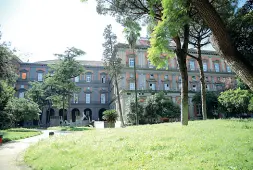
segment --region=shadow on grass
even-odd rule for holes
[[[82,131],[91,130],[91,128],[85,127],[64,127],[59,130],[61,131]]]

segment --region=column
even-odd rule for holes
[[[210,70],[213,70],[213,64],[212,59],[213,58],[209,57],[209,62]]]

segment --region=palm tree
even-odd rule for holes
[[[132,18],[126,18],[124,22],[124,27],[125,27],[123,32],[124,32],[126,40],[127,39],[130,49],[132,49],[132,50],[134,57],[134,71],[135,89],[135,109],[137,112],[137,88],[136,71],[136,59],[135,50],[136,42],[138,38],[140,35],[141,28],[139,24],[131,19]],[[138,119],[138,115],[136,111],[136,125],[138,125],[139,124]]]

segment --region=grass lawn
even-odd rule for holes
[[[93,128],[85,127],[77,127],[63,126],[56,126],[54,127],[49,127],[48,130],[52,130],[67,131],[83,131],[90,130]]]
[[[41,132],[33,129],[19,128],[12,128],[14,129],[2,130],[1,129],[0,134],[3,134],[3,143],[10,141],[22,139],[34,136],[41,134]]]
[[[187,127],[183,127],[178,123],[170,123],[153,125],[135,126],[125,128],[113,129],[103,129],[91,130],[70,134],[67,136],[60,136],[41,141],[28,149],[25,155],[25,160],[33,169],[48,170],[67,170],[72,169],[79,170],[83,169],[88,170],[115,170],[174,170],[189,170],[203,169],[210,170],[216,169],[225,170],[237,170],[242,169],[249,170],[253,169],[253,121],[225,120],[208,120],[206,121],[191,121]]]

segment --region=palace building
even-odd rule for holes
[[[124,66],[119,84],[120,96],[124,118],[126,115],[126,108],[131,99],[134,95],[135,88],[137,88],[138,96],[144,101],[146,97],[155,93],[162,91],[176,103],[180,104],[180,99],[181,79],[177,65],[176,58],[172,56],[168,61],[168,65],[166,68],[156,69],[150,62],[147,57],[147,50],[149,46],[148,40],[144,39],[140,39],[136,45],[135,56],[129,48],[127,44],[118,44],[118,57],[120,57]],[[81,122],[89,120],[101,121],[103,111],[110,109],[114,109],[118,110],[118,104],[116,96],[116,89],[114,85],[103,66],[103,61],[89,61],[83,60],[79,62],[85,67],[85,73],[73,79],[73,81],[82,89],[78,94],[74,94],[69,108],[65,112],[61,109],[51,108],[50,112],[45,108],[40,117],[40,121],[42,125],[49,124],[52,126],[56,126],[63,122],[69,122],[70,124],[76,122]],[[202,54],[203,66],[205,74],[206,88],[209,91],[220,91],[235,86],[235,75],[230,68],[218,54],[214,51],[204,51],[203,49]],[[26,63],[18,60],[19,72],[19,77],[16,84],[16,96],[21,98],[25,96],[25,92],[29,87],[29,81],[37,81],[42,82],[45,74],[47,74],[49,69],[47,64],[53,64],[58,60],[51,60],[32,63]],[[201,115],[192,102],[192,98],[196,92],[200,91],[199,70],[197,61],[187,56],[187,64],[189,80],[189,119],[195,119],[201,116]],[[135,87],[134,76],[134,61],[136,60],[137,83],[137,87]],[[193,55],[197,55],[196,50],[189,50],[189,53]]]

